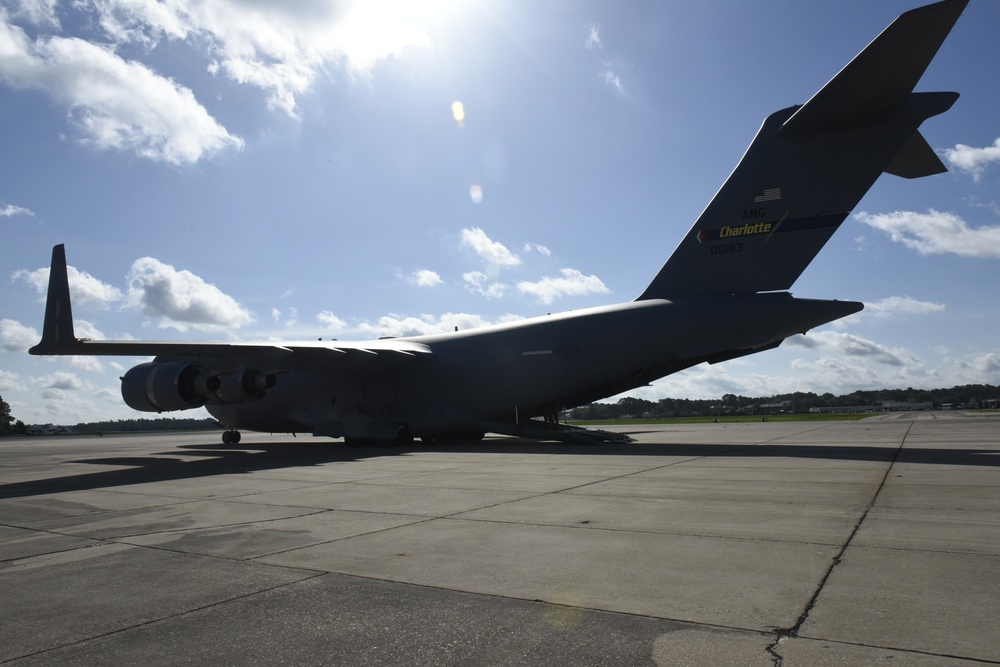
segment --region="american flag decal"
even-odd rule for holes
[[[754,193],[754,202],[756,203],[779,200],[781,199],[781,187],[769,188]]]

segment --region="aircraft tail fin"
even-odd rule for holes
[[[638,300],[788,290],[883,171],[910,179],[943,172],[946,168],[917,130],[923,121],[948,110],[959,96],[951,92],[917,93],[911,92],[967,4],[968,0],[947,0],[903,13],[804,105],[775,112],[767,118],[739,164]]]
[[[42,340],[28,351],[34,355],[60,354],[77,345],[74,329],[65,250],[63,243],[53,247],[42,335]]]

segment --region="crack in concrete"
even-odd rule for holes
[[[886,481],[902,450],[912,427],[912,421],[903,436],[870,502],[862,513],[848,537],[830,564],[794,625],[787,628],[774,628],[774,641],[766,647],[766,652],[770,657],[776,667],[782,667],[783,657],[778,650],[780,643],[787,638],[796,638],[801,628],[808,618],[834,570],[842,562],[842,558],[860,529],[876,502],[884,486]]]

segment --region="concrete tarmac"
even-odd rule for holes
[[[768,666],[885,665],[946,666],[1000,664],[1000,414],[936,412],[886,415],[861,421],[640,426],[628,428],[636,444],[590,447],[491,437],[476,445],[350,448],[334,440],[245,433],[241,444],[222,446],[218,433],[0,439],[0,663],[13,665],[178,664],[475,665],[727,665]]]

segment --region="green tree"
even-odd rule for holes
[[[640,416],[647,412],[651,412],[655,406],[654,402],[633,397],[623,397],[617,402],[616,417],[620,417],[625,415]]]
[[[0,434],[8,434],[13,432],[13,424],[14,420],[10,412],[10,405],[0,397]]]

